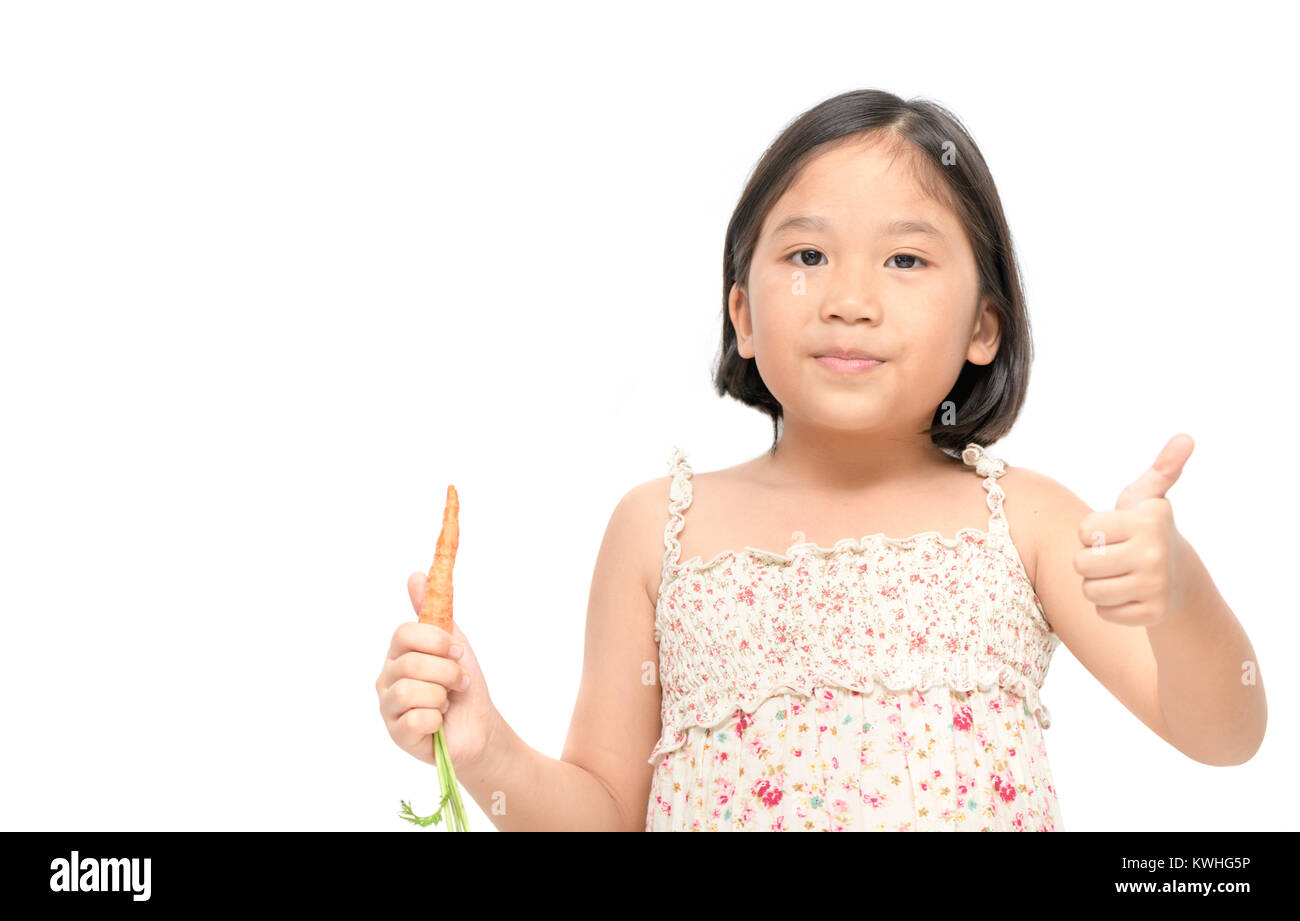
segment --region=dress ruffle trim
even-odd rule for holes
[[[654,643],[660,643],[661,637],[658,613],[668,590],[685,575],[706,572],[720,565],[747,555],[763,563],[784,567],[809,559],[828,559],[845,554],[856,555],[888,546],[910,551],[938,545],[949,551],[955,550],[965,542],[976,544],[983,541],[996,548],[1007,561],[1016,577],[1022,578],[1032,590],[1018,552],[1011,543],[1007,532],[968,527],[960,529],[951,539],[936,531],[921,532],[904,538],[892,538],[881,532],[857,538],[843,538],[828,548],[812,542],[800,541],[793,544],[783,553],[747,546],[740,550],[724,549],[706,563],[700,554],[679,563],[666,558],[660,582],[653,635]],[[1046,619],[1041,603],[1034,594],[1034,604],[1045,623]],[[683,520],[678,512],[676,520]]]
[[[938,531],[919,532],[904,538],[888,537],[882,531],[859,538],[842,538],[831,547],[825,547],[809,541],[796,541],[783,553],[747,546],[740,550],[727,549],[720,551],[706,564],[700,554],[669,568],[674,576],[685,570],[699,572],[708,570],[729,559],[748,553],[764,561],[785,566],[807,557],[826,558],[847,552],[859,554],[886,545],[907,549],[915,549],[924,541],[940,544],[949,550],[956,549],[967,535],[982,539],[998,536],[981,528],[967,527],[961,529],[950,539]]]
[[[1005,465],[1002,459],[989,455],[981,445],[972,442],[968,444],[962,453],[962,458],[965,463],[974,467],[977,474],[987,477],[991,476],[996,478],[1005,475]]]
[[[1050,711],[1041,700],[1040,688],[1009,664],[999,664],[981,668],[973,679],[962,680],[922,669],[919,674],[903,672],[887,674],[876,670],[867,681],[819,676],[793,680],[775,685],[766,691],[730,697],[705,711],[695,711],[694,718],[681,713],[671,716],[663,724],[663,731],[648,760],[650,764],[677,750],[687,741],[690,729],[714,729],[731,720],[738,710],[751,715],[766,701],[779,694],[793,694],[810,698],[817,687],[837,687],[869,695],[879,688],[889,692],[916,690],[923,693],[935,687],[945,686],[954,691],[988,691],[996,687],[1001,687],[1021,697],[1042,728],[1047,729],[1051,726]]]

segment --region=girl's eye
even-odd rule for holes
[[[915,262],[919,262],[924,265],[928,265],[923,258],[911,254],[901,253],[890,258],[895,259],[913,260],[913,264],[909,265],[900,265],[899,268],[913,268]]]
[[[786,261],[797,259],[797,265],[804,267],[814,267],[819,263],[806,261],[804,257],[809,254],[815,254],[815,257],[825,259],[824,254],[815,249],[803,249],[795,252],[786,257]],[[917,263],[928,265],[925,260],[912,254],[901,253],[889,258],[892,259],[911,260],[906,264],[898,265],[897,268],[908,269],[915,268]]]
[[[809,264],[803,260],[803,256],[810,253],[816,254],[822,256],[819,250],[811,249],[804,249],[791,254],[785,258],[787,261],[792,258],[798,258],[798,265],[805,267],[814,267],[816,263]]]

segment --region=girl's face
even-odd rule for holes
[[[929,198],[909,174],[904,154],[891,164],[888,149],[860,140],[827,151],[812,159],[764,219],[745,288],[733,285],[728,302],[740,356],[754,359],[764,383],[781,404],[787,432],[794,426],[848,432],[897,433],[906,437],[930,425],[966,361],[986,365],[995,357],[999,326],[993,308],[979,304],[975,256],[955,213]],[[865,373],[845,374],[826,367],[814,356],[831,348],[860,349],[884,362]],[[932,230],[890,226],[896,222],[928,224]]]

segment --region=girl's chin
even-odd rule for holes
[[[870,412],[863,412],[860,407],[839,412],[829,411],[824,407],[820,411],[801,416],[799,421],[812,428],[822,430],[829,434],[848,436],[863,436],[880,433],[898,427],[890,424],[892,418],[889,414],[874,411]]]

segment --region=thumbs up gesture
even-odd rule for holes
[[[1074,558],[1074,568],[1083,577],[1082,594],[1095,605],[1098,616],[1108,621],[1133,626],[1157,625],[1182,605],[1188,545],[1174,526],[1172,507],[1165,495],[1177,480],[1195,445],[1190,435],[1178,434],[1169,440],[1151,467],[1122,491],[1113,511],[1093,511],[1080,522],[1078,535],[1083,547]]]

